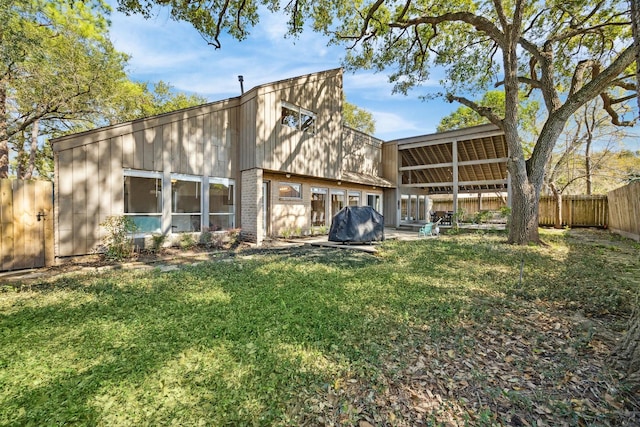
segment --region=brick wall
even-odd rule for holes
[[[241,210],[241,226],[242,228],[241,237],[248,241],[254,242],[258,245],[262,244],[263,237],[262,233],[263,227],[263,206],[262,193],[263,173],[262,169],[249,169],[241,172],[242,189],[241,196],[242,209]]]

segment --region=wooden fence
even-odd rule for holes
[[[53,213],[53,184],[48,181],[28,181],[4,179],[0,179],[0,271],[42,267],[54,264]]]
[[[612,191],[608,193],[609,207],[609,227],[611,231],[629,238],[640,241],[640,182],[634,182]]]
[[[563,204],[562,208],[563,216],[562,225],[572,227],[608,227],[608,203],[606,195],[593,195],[591,196],[563,196]],[[468,218],[480,210],[498,211],[506,205],[506,198],[496,197],[482,197],[482,199],[474,198],[458,198],[458,208],[463,209]],[[555,226],[556,200],[551,196],[541,196],[539,210],[539,226]],[[432,211],[453,211],[453,199],[447,200],[434,200]]]

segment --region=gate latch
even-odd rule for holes
[[[37,213],[37,221],[40,221],[45,218],[46,215],[45,214],[43,211],[41,211]]]

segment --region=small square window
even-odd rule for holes
[[[299,111],[293,109],[287,106],[282,106],[281,122],[282,124],[295,129],[298,129],[299,125]]]
[[[281,109],[281,117],[280,121],[282,125],[308,133],[315,134],[316,130],[316,114],[307,110],[305,110],[295,105],[284,102],[283,101]]]
[[[302,197],[301,187],[302,185],[298,183],[287,183],[281,182],[279,185],[279,198],[284,199],[301,199]]]

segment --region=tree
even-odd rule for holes
[[[640,88],[640,0],[630,0],[631,6],[631,17],[632,27],[633,41],[635,49],[636,73],[636,83],[638,88]],[[638,112],[638,116],[640,119],[640,96],[637,97]]]
[[[104,109],[103,118],[108,124],[113,124],[161,114],[204,104],[208,102],[206,98],[197,94],[188,94],[177,91],[168,83],[161,81],[154,83],[128,81],[121,85],[121,89],[115,96],[113,101]]]
[[[100,0],[89,2],[79,2],[33,0],[20,2],[0,0],[0,168],[0,177],[7,177],[12,166],[18,178],[29,179],[36,175],[51,179],[53,170],[51,149],[45,138],[163,113],[205,103],[206,99],[197,95],[189,95],[174,91],[170,85],[161,81],[153,85],[130,81],[123,70],[129,57],[114,50],[108,38],[108,15],[111,9]]]
[[[19,178],[31,178],[37,163],[37,152],[41,134],[50,134],[65,125],[70,128],[74,128],[76,122],[98,120],[99,106],[112,97],[118,85],[126,79],[123,67],[128,57],[115,51],[108,39],[108,23],[104,17],[110,8],[100,0],[89,2],[77,2],[33,0],[25,1],[0,0],[0,178],[8,177],[10,149],[17,153]]]
[[[313,28],[330,36],[334,42],[347,44],[349,50],[346,60],[351,68],[393,69],[390,78],[398,91],[405,92],[428,79],[431,66],[443,66],[447,76],[442,80],[443,96],[451,102],[458,102],[470,108],[503,130],[510,153],[508,167],[511,178],[513,207],[508,241],[518,244],[538,242],[538,199],[544,183],[545,168],[567,120],[587,101],[600,96],[608,112],[610,106],[634,97],[635,83],[632,66],[637,49],[631,41],[631,18],[627,3],[614,0],[586,0],[578,2],[523,0],[502,1],[456,0],[422,2],[415,0],[328,1],[292,0],[283,8],[289,17],[289,32],[296,35],[303,30],[306,20],[310,20]],[[151,15],[155,4],[169,5],[171,17],[188,21],[216,48],[221,47],[220,36],[224,31],[239,39],[245,38],[249,27],[258,21],[258,5],[262,4],[272,11],[280,11],[277,0],[251,0],[215,2],[203,8],[200,2],[145,0],[120,0],[120,10]],[[531,154],[527,159],[521,145],[518,124],[520,91],[537,94],[546,108],[546,117]],[[495,85],[502,87],[505,93],[503,117],[469,99],[467,95],[485,92]],[[620,98],[613,97],[609,91],[614,86],[628,91]],[[632,123],[611,113],[614,123],[625,126]]]
[[[348,102],[346,99],[343,99],[343,120],[346,125],[354,129],[370,135],[375,134],[375,121],[372,114],[368,111]]]

